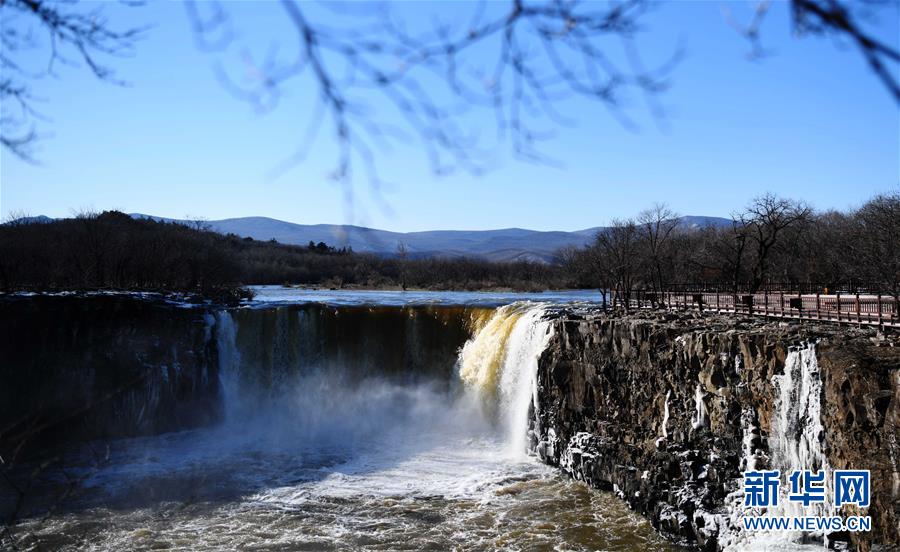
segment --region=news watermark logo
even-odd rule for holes
[[[832,486],[827,486],[826,471],[794,470],[786,477],[790,488],[786,494],[786,502],[798,504],[807,509],[817,504],[833,506],[835,512],[845,506],[854,506],[861,509],[868,508],[870,503],[870,470],[834,470],[832,474]],[[745,530],[792,531],[822,531],[826,532],[847,531],[852,532],[871,530],[871,517],[852,515],[845,518],[838,515],[824,516],[794,516],[746,516],[742,518]],[[777,511],[781,495],[781,470],[759,470],[744,472],[744,506]]]

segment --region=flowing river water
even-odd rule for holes
[[[673,548],[612,493],[597,491],[561,475],[529,455],[529,416],[534,416],[536,362],[550,337],[551,327],[543,318],[547,303],[528,301],[502,305],[517,297],[464,297],[467,307],[414,309],[382,299],[379,305],[359,305],[373,298],[347,295],[315,309],[289,307],[305,299],[269,291],[251,308],[217,312],[208,322],[218,348],[223,420],[213,427],[97,443],[67,451],[58,483],[77,481],[73,492],[46,515],[24,519],[14,529],[25,548],[121,550],[127,549],[380,550],[669,550]],[[463,319],[467,335],[445,355],[440,335],[420,329],[422,316],[451,335],[454,320]],[[377,316],[380,308],[402,313],[389,319]],[[584,299],[574,296],[550,298],[553,303]],[[400,362],[388,362],[399,348],[405,351]],[[461,300],[436,294],[438,304]],[[356,303],[353,311],[341,310],[342,301]],[[413,302],[435,303],[418,297]]]

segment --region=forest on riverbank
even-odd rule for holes
[[[900,191],[875,196],[856,210],[816,212],[808,204],[767,194],[756,198],[732,216],[731,224],[682,225],[678,213],[660,203],[630,219],[615,220],[586,247],[561,250],[554,263],[525,262],[499,263],[476,258],[408,258],[400,248],[395,256],[360,253],[319,242],[298,246],[211,232],[202,222],[181,223],[133,217],[116,211],[83,214],[69,219],[16,219],[0,226],[0,287],[3,291],[130,290],[197,293],[209,297],[241,298],[245,285],[280,284],[340,288],[531,291],[566,288],[594,288],[615,290],[626,296],[632,290],[658,291],[690,285],[729,290],[756,290],[766,287],[802,287],[826,290],[848,285],[898,295],[900,283]]]
[[[632,218],[615,220],[586,248],[574,248],[561,252],[560,263],[576,287],[608,289],[627,295],[633,290],[656,291],[700,288],[754,292],[764,288],[777,289],[835,290],[878,291],[896,296],[900,293],[900,190],[874,196],[859,207],[843,211],[816,211],[806,202],[765,194],[753,199],[742,209],[733,213],[729,224],[690,228],[678,224],[679,215],[664,204],[657,204]]]
[[[353,287],[376,288],[461,289],[468,290],[491,289],[535,290],[564,287],[567,282],[563,267],[533,262],[497,263],[471,258],[435,258],[419,259],[379,256],[331,246],[321,242],[300,246],[220,234],[206,229],[202,222],[184,224],[132,217],[116,210],[54,220],[17,219],[0,226],[0,289],[7,291],[97,290],[104,289],[174,292],[194,292],[213,297],[241,296],[241,286],[257,284],[309,285],[333,288]]]

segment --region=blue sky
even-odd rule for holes
[[[660,98],[668,113],[665,128],[659,129],[637,95],[626,110],[640,125],[638,132],[622,128],[603,106],[572,99],[559,107],[578,124],[561,129],[541,150],[560,164],[545,166],[514,160],[507,149],[499,150],[496,168],[480,177],[463,173],[435,177],[415,142],[377,158],[387,186],[377,200],[364,179],[355,180],[353,210],[347,208],[342,187],[328,180],[336,149],[327,132],[322,132],[304,161],[274,179],[271,172],[300,145],[315,101],[309,81],[295,80],[276,109],[261,114],[225,91],[213,74],[213,60],[235,61],[235,52],[213,56],[197,49],[182,5],[155,2],[138,9],[112,5],[107,11],[117,24],[153,23],[135,56],[112,63],[131,86],[119,87],[98,82],[83,69],[63,68],[59,78],[35,81],[42,112],[50,119],[40,127],[50,135],[38,147],[39,166],[25,164],[4,150],[0,159],[0,211],[65,216],[78,209],[119,209],[171,217],[198,216],[210,219],[259,215],[302,223],[353,223],[399,231],[520,227],[544,230],[573,230],[606,224],[612,218],[632,215],[656,201],[666,202],[682,214],[725,216],[765,190],[807,200],[819,209],[854,207],[876,192],[896,189],[900,180],[900,121],[896,104],[853,48],[830,39],[793,37],[787,6],[776,2],[763,29],[763,41],[772,53],[762,60],[748,61],[749,46],[722,18],[723,5],[740,18],[749,18],[752,4],[695,1],[662,3],[647,17],[638,44],[647,63],[663,60],[682,42],[686,56],[672,74],[672,88]],[[264,50],[271,41],[290,45],[296,41],[277,4],[230,4],[242,42]],[[471,4],[408,2],[398,6],[398,14],[413,26],[473,8]],[[897,10],[882,15],[878,34],[896,46],[900,40]],[[42,52],[34,51],[31,62],[40,63]]]

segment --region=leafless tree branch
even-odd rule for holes
[[[631,91],[639,91],[650,97],[663,91],[673,63],[648,71],[635,55],[633,41],[640,29],[639,21],[650,5],[643,0],[585,4],[563,0],[537,1],[513,0],[497,9],[498,4],[472,4],[473,14],[463,26],[437,22],[430,31],[409,32],[387,5],[360,7],[330,17],[327,25],[313,19],[308,5],[289,0],[282,0],[281,6],[296,32],[299,46],[295,58],[280,61],[277,55],[259,61],[245,58],[248,78],[239,84],[222,68],[219,75],[234,95],[264,110],[275,107],[289,81],[307,77],[314,86],[339,147],[333,178],[348,182],[357,163],[372,183],[380,182],[374,153],[413,138],[421,145],[433,173],[444,174],[460,169],[477,175],[494,166],[498,147],[506,143],[517,158],[543,163],[553,162],[541,152],[540,143],[553,135],[554,127],[573,124],[573,118],[561,112],[562,102],[573,97],[589,98],[607,106],[625,126],[632,126],[621,101]],[[194,5],[187,11],[198,34],[221,35],[226,16],[202,17]],[[609,40],[617,37],[629,41],[629,60],[616,64]],[[491,113],[496,139],[484,138],[484,113]],[[399,124],[387,125],[385,111],[396,113]],[[309,135],[317,132],[321,117],[311,118]],[[205,45],[210,41],[202,37],[197,41]],[[363,99],[379,104],[377,109]]]
[[[895,45],[891,45],[875,37],[873,33],[866,29],[860,21],[864,19],[858,12],[880,6],[897,4],[896,0],[869,0],[856,3],[838,0],[791,0],[790,4],[794,28],[798,34],[826,35],[849,40],[856,46],[875,74],[896,101],[900,104],[900,51]],[[750,57],[755,59],[764,56],[766,51],[762,44],[760,30],[770,7],[770,0],[759,0],[749,23],[744,25],[736,21],[726,7],[723,11],[726,21],[751,43]]]
[[[33,92],[34,81],[57,76],[56,69],[58,65],[76,66],[83,63],[99,80],[119,85],[125,84],[103,60],[107,56],[120,57],[130,55],[136,42],[141,38],[147,27],[115,30],[104,16],[102,7],[81,10],[79,4],[44,0],[1,0],[0,5],[0,67],[4,76],[0,79],[0,99],[2,103],[2,115],[0,119],[0,144],[19,158],[35,163],[34,146],[40,135],[36,129],[37,121],[45,119],[34,106],[40,100]],[[45,68],[36,71],[24,66],[20,59],[22,52],[42,47],[47,50]]]
[[[839,36],[848,38],[857,46],[872,70],[879,78],[897,102],[900,102],[900,83],[897,78],[900,73],[900,51],[895,47],[880,41],[863,28],[851,11],[852,5],[832,0],[792,0],[795,28],[801,33]]]

